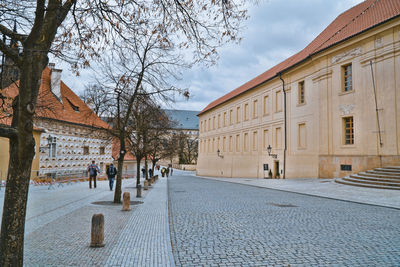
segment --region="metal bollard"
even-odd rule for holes
[[[142,197],[142,193],[141,186],[140,184],[138,185],[137,186],[137,195],[136,196],[137,198],[141,198]]]
[[[122,211],[128,211],[132,210],[130,208],[130,193],[128,192],[124,192],[123,195],[123,204]]]
[[[103,247],[105,246],[104,241],[104,218],[103,214],[94,214],[92,217],[91,236],[91,240],[90,247]]]

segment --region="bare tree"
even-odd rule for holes
[[[93,110],[96,115],[100,117],[109,116],[111,111],[109,110],[116,104],[115,99],[107,88],[103,87],[98,84],[91,84],[86,86],[84,91],[80,98]]]
[[[182,164],[191,164],[196,163],[198,154],[198,139],[197,135],[193,135],[183,131],[182,131],[177,135],[178,141],[178,146],[179,150],[178,151],[179,163]]]
[[[0,40],[0,50],[16,64],[20,71],[19,94],[12,105],[13,113],[12,121],[10,126],[0,128],[0,136],[10,139],[10,158],[2,220],[2,226],[0,240],[0,266],[23,266],[23,247],[26,206],[32,160],[34,156],[33,121],[42,71],[48,63],[48,54],[52,53],[71,62],[78,73],[78,67],[88,67],[92,59],[97,58],[111,48],[123,50],[123,42],[131,40],[135,33],[154,32],[160,45],[175,44],[177,48],[191,50],[195,61],[213,61],[216,57],[216,48],[231,40],[238,40],[237,35],[240,23],[247,16],[243,6],[244,0],[209,0],[190,1],[168,0],[151,1],[141,0],[136,1],[68,0],[19,0],[3,0],[0,5],[0,32],[16,42],[20,49],[16,52]],[[136,86],[141,84],[144,75],[135,78]],[[11,30],[15,20],[21,32]],[[118,79],[129,81],[129,75]],[[119,126],[124,127],[119,118]],[[126,46],[133,45],[129,41]],[[124,118],[125,123],[130,118]],[[122,87],[127,89],[128,85]]]

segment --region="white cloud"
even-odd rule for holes
[[[188,102],[182,97],[177,97],[177,103],[172,106],[177,109],[201,110],[212,101],[233,90],[304,48],[312,40],[341,13],[363,0],[337,0],[333,1],[321,0],[284,0],[261,1],[258,5],[250,7],[249,12],[250,18],[246,23],[246,28],[242,34],[243,40],[239,45],[231,44],[220,49],[220,60],[218,64],[207,69],[199,66],[186,71],[183,80],[179,82],[180,86],[190,88],[192,98]],[[86,84],[90,83],[92,74],[87,70],[82,71],[80,77],[73,76],[64,66],[63,80],[77,93],[81,92]]]

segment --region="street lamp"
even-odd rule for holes
[[[218,148],[217,152],[217,156],[223,158],[225,157],[222,155],[220,150]]]
[[[271,154],[272,148],[269,144],[267,148],[268,154],[268,155],[275,159],[277,159],[277,154]]]

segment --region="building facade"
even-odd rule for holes
[[[303,50],[226,95],[212,102],[200,112],[200,140],[197,173],[203,175],[230,177],[269,177],[270,171],[273,177],[289,178],[306,177],[339,177],[377,167],[400,164],[400,22],[400,2],[392,0],[371,1],[367,0],[341,14],[316,38]]]
[[[53,176],[69,176],[73,175],[80,176],[86,175],[87,167],[94,159],[104,174],[107,165],[113,161],[112,156],[112,139],[107,133],[109,125],[103,121],[66,85],[61,80],[61,70],[55,68],[54,64],[51,64],[43,70],[41,84],[39,92],[34,123],[34,134],[36,145],[36,152],[32,167],[32,178],[38,176],[44,177]],[[3,180],[6,178],[8,166],[8,139],[0,138],[0,170]],[[2,94],[11,99],[18,95],[18,82],[2,90]],[[6,115],[3,111],[1,123],[6,124],[10,124],[10,112]]]

